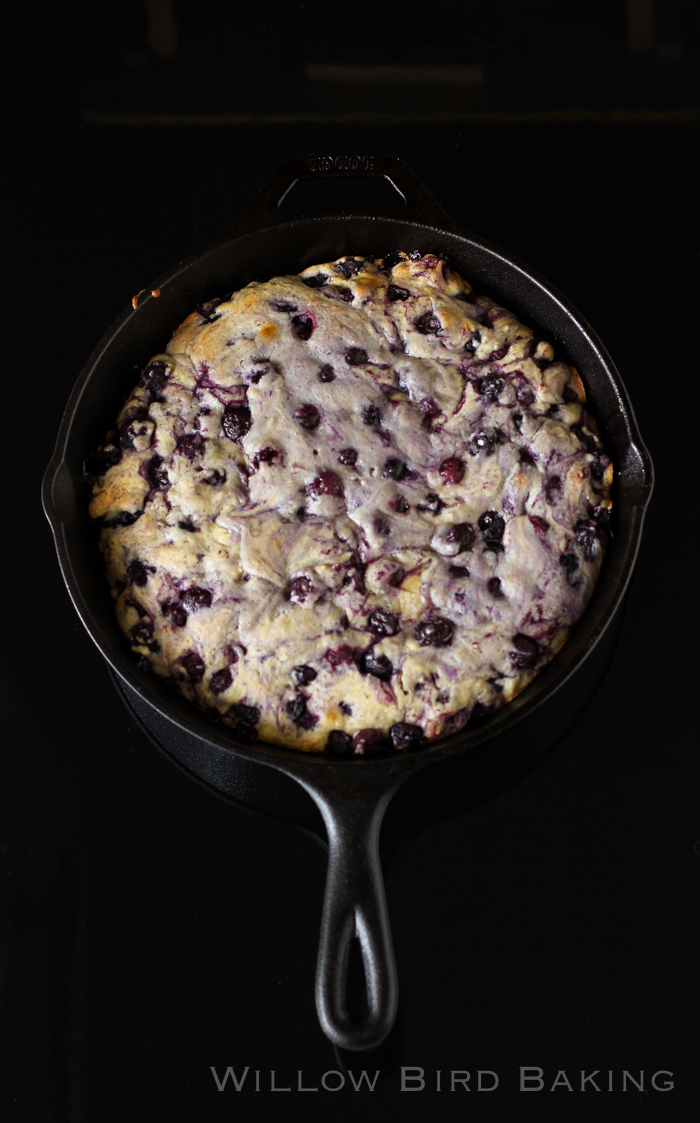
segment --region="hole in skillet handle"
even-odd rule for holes
[[[360,939],[356,935],[351,938],[348,946],[346,966],[345,985],[345,1002],[348,1015],[352,1022],[360,1023],[365,1020],[369,1011],[367,988],[367,983]]]
[[[406,200],[388,177],[381,175],[354,175],[341,178],[321,175],[313,178],[298,178],[279,201],[279,212],[289,217],[325,213],[341,214],[347,213],[390,215],[402,215],[406,208]]]

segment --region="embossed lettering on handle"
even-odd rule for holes
[[[337,156],[310,156],[309,161],[309,171],[327,173],[332,171],[355,172],[367,173],[375,171],[374,157],[365,155],[339,155]]]

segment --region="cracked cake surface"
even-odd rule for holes
[[[307,750],[350,754],[413,747],[463,727],[472,717],[511,701],[558,651],[590,599],[609,534],[613,468],[586,407],[583,380],[568,363],[556,360],[552,346],[500,305],[479,294],[436,255],[397,254],[381,259],[349,257],[260,283],[198,306],[147,366],[104,442],[85,464],[93,486],[90,514],[100,525],[100,543],[120,625],[134,653],[208,714],[234,727],[237,735]]]

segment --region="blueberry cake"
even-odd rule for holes
[[[559,650],[592,594],[608,536],[613,468],[585,406],[584,386],[575,368],[555,359],[553,347],[491,299],[474,294],[470,285],[437,256],[397,253],[384,258],[347,257],[275,279],[199,305],[145,370],[105,441],[85,465],[93,486],[90,514],[100,524],[100,540],[118,619],[135,655],[210,716],[234,727],[236,735],[312,751],[356,753],[416,747],[512,700]]]

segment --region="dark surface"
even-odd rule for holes
[[[449,1089],[449,1069],[495,1069],[501,1086],[471,1107],[481,1119],[686,1119],[700,1096],[697,1068],[698,758],[693,742],[695,639],[688,617],[692,579],[693,373],[694,294],[692,151],[698,136],[691,125],[293,127],[133,130],[80,125],[67,116],[25,160],[32,181],[52,168],[51,201],[32,211],[33,262],[10,316],[14,388],[25,396],[8,404],[5,613],[5,822],[9,824],[5,1034],[6,1094],[23,1119],[210,1120],[304,1111],[347,1118],[359,1110],[352,1093],[270,1096],[270,1069],[282,1087],[296,1086],[297,1069],[311,1088],[340,1063],[318,1027],[311,993],[325,865],[322,849],[284,823],[230,809],[169,765],[130,720],[65,593],[37,495],[65,399],[90,349],[139,288],[229,226],[278,163],[302,151],[388,151],[404,157],[455,219],[525,260],[564,291],[596,328],[621,369],[658,474],[623,636],[608,677],[589,708],[542,769],[489,804],[423,831],[400,849],[387,873],[387,891],[401,984],[399,1026],[376,1060],[350,1061],[350,1069],[382,1070],[373,1098],[360,1106],[372,1119],[396,1106],[409,1118],[462,1116],[462,1088],[434,1099],[435,1069]],[[623,1069],[674,1072],[672,1092],[549,1092],[560,1068],[577,1088],[581,1069],[613,1070],[617,1090]],[[261,1094],[217,1092],[210,1067],[261,1070]],[[430,1081],[421,1096],[400,1094],[399,1065],[421,1065]],[[545,1069],[545,1091],[535,1096],[517,1091],[520,1064]]]

